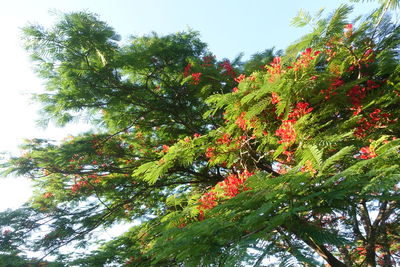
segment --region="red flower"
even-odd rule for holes
[[[344,81],[339,78],[336,78],[331,85],[335,87],[339,87],[343,85],[344,83]]]
[[[200,80],[200,76],[203,74],[199,72],[197,73],[192,73],[191,75],[193,80],[193,84],[195,85],[199,84]]]
[[[267,70],[270,75],[269,81],[272,82],[274,81],[276,76],[280,75],[282,71],[281,68],[281,58],[279,57],[275,57],[272,63],[270,63],[270,66],[266,66]]]
[[[366,88],[359,85],[355,85],[348,91],[347,96],[349,96],[353,105],[354,108],[360,107],[361,101],[363,99],[366,97]]]
[[[217,184],[226,192],[224,194],[229,197],[233,197],[237,195],[239,192],[239,185],[243,183],[238,177],[237,175],[233,174],[231,174],[223,181]]]
[[[212,66],[212,63],[214,59],[214,56],[204,56],[203,59],[203,63],[201,64],[203,67],[207,67]]]
[[[294,64],[294,71],[297,71],[301,69],[301,68],[305,68],[309,66],[310,62],[316,58],[313,56],[316,56],[321,52],[316,50],[312,56],[312,48],[305,48],[307,49],[303,52],[302,52],[300,56]]]
[[[345,37],[350,37],[352,34],[353,25],[352,24],[348,24],[344,27],[346,31],[344,34]]]
[[[200,209],[210,209],[216,206],[217,204],[216,199],[217,201],[217,192],[213,191],[209,191],[211,192],[204,193],[202,197],[199,200],[199,201],[201,205],[197,208]]]
[[[240,116],[239,116],[235,122],[236,126],[237,124],[244,132],[247,128],[247,122],[244,117],[245,117],[246,113],[247,112],[242,112]]]
[[[281,99],[280,98],[278,94],[274,92],[273,91],[271,95],[272,97],[271,102],[273,103],[271,104],[276,104],[280,102]]]
[[[206,153],[205,154],[207,158],[211,158],[215,156],[214,155],[215,148],[211,147],[210,147],[206,149]]]
[[[295,125],[296,121],[292,119],[293,120],[286,120],[282,121],[282,123],[280,127],[276,130],[275,135],[281,138],[280,142],[279,140],[278,143],[280,144],[284,143],[289,144],[294,143],[296,139],[296,133],[294,127],[294,123]]]
[[[237,77],[233,79],[238,83],[239,83],[245,79],[247,77],[243,74],[242,74]]]
[[[388,113],[382,113],[380,109],[375,109],[374,111],[370,113],[368,117],[363,117],[359,120],[357,122],[358,126],[356,128],[354,132],[354,135],[359,138],[362,138],[366,136],[372,129],[376,128],[385,127],[386,122],[387,123],[392,123],[396,121],[390,119],[390,114]]]
[[[254,174],[246,170],[238,174],[231,174],[222,181],[218,183],[216,187],[211,189],[209,192],[203,194],[199,201],[200,205],[196,208],[199,210],[199,220],[204,220],[205,216],[204,215],[204,211],[210,209],[214,208],[217,204],[218,200],[235,197],[238,193],[251,189],[243,185],[245,181]],[[216,188],[222,189],[224,195],[218,194]]]
[[[347,24],[346,26],[345,24],[345,29],[350,30],[352,30],[353,26],[352,24]]]
[[[278,162],[276,166],[276,171],[280,174],[286,174],[288,170],[287,166],[279,162]]]
[[[287,116],[291,119],[298,119],[303,116],[311,112],[313,109],[312,107],[308,107],[309,105],[309,103],[303,102],[299,102],[298,104],[297,102],[295,109]]]
[[[367,146],[360,149],[360,155],[358,157],[361,159],[368,159],[376,157],[377,155],[374,150],[371,146]]]
[[[234,197],[238,194],[243,191],[249,190],[249,188],[245,187],[244,184],[245,182],[248,178],[249,177],[253,175],[253,173],[249,172],[246,170],[237,175],[235,174],[231,174],[223,181],[218,183],[218,187],[219,185],[224,191],[224,195],[230,198]]]
[[[285,150],[284,152],[283,150],[283,154],[286,156],[287,156],[286,161],[287,163],[291,162],[294,158],[294,152]]]
[[[233,78],[237,77],[236,76],[236,73],[233,68],[229,61],[230,60],[226,60],[219,64],[221,65],[220,66],[226,71],[223,74],[227,75]]]
[[[167,145],[163,145],[162,148],[162,152],[167,153],[169,150],[169,146]]]
[[[304,163],[306,164],[302,166],[300,170],[301,172],[306,173],[304,172],[309,172],[315,174],[318,172],[313,168],[313,165],[311,161],[309,160],[308,160]]]
[[[230,135],[228,133],[224,133],[221,139],[220,137],[217,141],[218,144],[225,144],[229,145],[231,142]]]
[[[371,120],[375,122],[380,120],[381,118],[381,114],[380,116],[381,110],[382,109],[375,109],[371,114],[370,112],[369,116],[371,119]]]
[[[45,198],[49,198],[54,196],[53,193],[49,192],[47,192],[43,194],[44,199]]]
[[[367,88],[370,89],[375,89],[380,87],[380,85],[375,82],[371,80],[367,80]]]
[[[339,87],[343,85],[344,85],[344,81],[337,77],[338,78],[334,78],[330,86],[325,90],[321,90],[321,93],[325,95],[325,99],[327,100],[332,96],[336,94],[335,90]]]
[[[184,69],[184,77],[185,77],[189,76],[191,69],[191,65],[189,62],[186,67]]]
[[[373,51],[372,49],[369,49],[365,51],[364,56],[367,57],[374,52]]]
[[[82,180],[77,182],[71,187],[71,191],[74,193],[77,193],[81,188],[88,185],[88,182],[84,180]]]

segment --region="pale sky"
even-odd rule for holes
[[[3,37],[0,43],[1,62],[0,67],[1,82],[0,91],[0,124],[2,128],[0,142],[0,152],[5,151],[18,155],[18,146],[24,138],[40,137],[58,140],[82,130],[82,125],[74,125],[61,129],[53,127],[42,129],[36,127],[35,122],[38,118],[39,105],[30,104],[30,93],[43,91],[43,81],[36,78],[27,53],[23,50],[20,40],[20,28],[29,23],[37,23],[47,26],[51,25],[55,18],[48,11],[68,12],[86,10],[97,14],[120,34],[125,41],[130,35],[142,35],[154,31],[160,34],[166,34],[184,30],[189,27],[200,32],[203,41],[209,44],[210,51],[220,59],[225,57],[231,59],[241,52],[245,52],[245,58],[254,53],[274,46],[278,49],[283,49],[307,32],[307,29],[297,29],[290,26],[290,21],[301,8],[314,13],[322,7],[326,7],[326,11],[330,12],[341,3],[348,2],[340,0],[282,0],[278,1],[258,0],[204,0],[200,1],[184,0],[73,0],[66,1],[56,0],[14,0],[3,3],[0,12],[0,29]],[[31,188],[28,181],[23,178],[0,178],[0,211],[9,208],[16,208],[30,197]],[[376,5],[372,3],[365,3],[355,5],[355,14],[364,14],[372,10]]]

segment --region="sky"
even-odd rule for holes
[[[342,3],[349,2],[338,0],[282,0],[278,1],[266,0],[204,0],[200,1],[184,0],[72,0],[65,1],[45,0],[14,0],[2,5],[0,12],[0,29],[3,37],[0,43],[0,75],[1,79],[0,92],[0,122],[2,126],[0,142],[0,151],[18,155],[18,146],[23,140],[37,137],[59,140],[66,136],[76,134],[89,127],[82,124],[73,124],[63,128],[57,128],[52,125],[45,129],[37,127],[35,122],[39,117],[40,106],[30,101],[32,93],[44,92],[44,81],[35,76],[29,56],[23,49],[21,39],[21,27],[33,23],[49,27],[56,21],[57,15],[64,12],[87,11],[98,14],[100,19],[105,21],[119,33],[126,42],[131,35],[140,36],[154,31],[162,35],[190,29],[199,31],[202,40],[209,44],[209,50],[219,58],[233,58],[243,51],[245,59],[256,52],[269,48],[283,49],[310,30],[306,28],[301,29],[290,26],[291,20],[301,8],[314,13],[325,6],[327,15]],[[8,177],[0,179],[0,211],[9,208],[16,208],[29,199],[32,190],[29,181],[25,178]],[[373,3],[355,4],[355,14],[366,14],[377,5]]]

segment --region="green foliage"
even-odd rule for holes
[[[122,45],[113,29],[92,14],[82,13],[65,14],[51,30],[32,25],[24,29],[26,46],[36,63],[38,74],[46,80],[46,92],[35,97],[44,107],[44,120],[53,119],[62,125],[79,116],[89,116],[98,129],[56,143],[43,139],[28,140],[22,147],[25,153],[4,163],[4,173],[31,176],[35,185],[34,197],[21,209],[0,213],[0,226],[3,232],[0,241],[2,257],[23,257],[25,251],[42,251],[44,256],[55,255],[66,265],[80,266],[260,266],[273,258],[278,259],[278,266],[323,266],[323,261],[333,266],[394,266],[399,260],[396,244],[400,241],[398,188],[400,175],[399,76],[399,26],[386,16],[386,6],[373,12],[368,20],[356,19],[352,25],[348,18],[352,10],[351,6],[343,5],[324,19],[321,10],[314,17],[302,10],[292,23],[297,26],[312,25],[313,31],[283,52],[269,49],[255,55],[247,62],[223,60],[219,61],[211,54],[196,32],[184,32],[163,36],[155,34],[132,38],[128,44]],[[96,241],[95,230],[116,226],[121,223],[134,223],[129,230],[109,241]],[[86,248],[95,243],[99,245],[90,252],[66,257],[59,249],[65,246]]]

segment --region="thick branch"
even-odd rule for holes
[[[362,234],[359,227],[359,223],[357,217],[356,206],[354,205],[351,209],[351,214],[353,221],[353,225],[352,223],[354,233],[357,240],[360,240],[364,242],[365,244],[366,240],[365,238]]]
[[[307,237],[303,237],[302,240],[308,245],[316,252],[332,267],[347,267],[347,265],[340,261],[331,253],[326,249],[324,245],[320,244],[319,244],[311,238]]]
[[[360,207],[360,213],[361,219],[363,223],[364,229],[366,233],[367,239],[370,237],[371,233],[371,226],[372,228],[371,222],[365,200],[362,200]]]
[[[347,267],[347,265],[342,262],[335,257],[324,245],[319,243],[312,238],[306,235],[302,234],[301,234],[294,228],[290,229],[294,234],[311,248],[319,255],[332,267]],[[297,226],[298,227],[302,227],[305,223],[306,222],[298,221]]]

